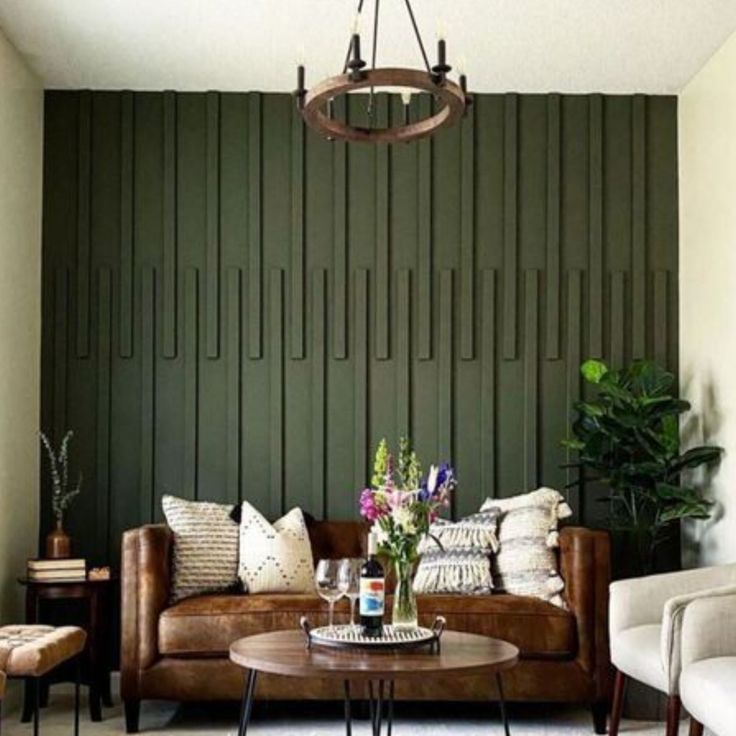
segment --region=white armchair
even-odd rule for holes
[[[681,634],[683,615],[693,601],[713,590],[728,586],[736,586],[736,564],[723,566],[698,569],[615,582],[610,587],[610,639],[612,663],[616,669],[616,675],[609,733],[613,736],[618,736],[626,679],[632,678],[666,694],[668,698],[666,736],[677,736],[681,706],[679,688],[682,657],[681,648]]]
[[[731,736],[736,729],[736,586],[728,592],[724,589],[715,595],[701,598],[688,606],[683,619],[681,639],[682,667],[680,690],[682,701],[692,717],[690,736],[702,736],[704,724],[717,736]]]

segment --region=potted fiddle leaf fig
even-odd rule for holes
[[[679,528],[679,522],[685,519],[706,519],[710,517],[712,504],[682,473],[718,461],[723,449],[715,446],[696,446],[681,453],[679,438],[679,416],[690,410],[690,404],[676,395],[673,375],[652,361],[637,361],[622,370],[613,370],[600,360],[587,360],[581,367],[582,377],[596,389],[594,399],[575,402],[571,437],[562,443],[577,454],[577,461],[567,466],[577,468],[578,476],[569,486],[579,485],[583,490],[590,483],[604,484],[609,493],[612,532],[628,539],[629,552],[639,557],[632,568],[641,574],[652,573],[656,549]]]

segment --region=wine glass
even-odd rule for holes
[[[329,606],[329,628],[331,631],[334,627],[333,621],[334,607],[335,602],[344,596],[344,592],[339,588],[338,577],[340,564],[340,560],[328,559],[320,559],[316,567],[315,574],[315,579],[316,589],[320,597],[327,601]]]
[[[354,631],[356,627],[355,616],[355,605],[360,595],[360,583],[361,569],[365,560],[358,558],[345,558],[340,561],[338,576],[338,582],[340,590],[350,600],[350,625]]]

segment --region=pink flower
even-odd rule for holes
[[[374,521],[384,515],[385,511],[380,505],[376,503],[375,492],[371,489],[364,489],[361,494],[360,499],[360,514],[369,521]]]

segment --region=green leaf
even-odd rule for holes
[[[723,451],[722,448],[714,446],[698,446],[688,450],[674,461],[668,470],[672,474],[678,473],[685,469],[692,469],[708,463],[714,462],[720,458]]]
[[[606,373],[608,373],[608,366],[602,361],[590,359],[581,364],[581,373],[584,379],[590,383],[594,384],[598,384]]]

